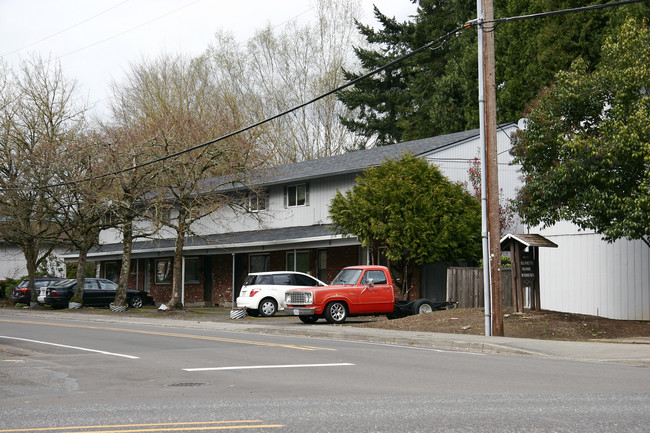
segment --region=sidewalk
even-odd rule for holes
[[[0,319],[28,320],[42,318],[68,320],[85,320],[97,322],[173,327],[193,329],[206,329],[216,331],[284,335],[374,343],[448,350],[525,355],[568,360],[598,362],[609,362],[643,366],[650,366],[650,337],[639,338],[632,342],[595,342],[577,342],[527,339],[503,337],[490,337],[477,335],[453,334],[390,330],[318,323],[313,325],[307,325],[297,322],[271,323],[261,320],[257,323],[243,323],[236,320],[218,321],[180,320],[163,317],[147,318],[112,315],[108,316],[82,313],[69,314],[65,312],[34,310],[0,310]]]

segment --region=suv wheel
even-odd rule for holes
[[[278,309],[277,304],[275,300],[271,298],[264,298],[260,303],[258,309],[259,312],[262,317],[270,317],[275,315]]]

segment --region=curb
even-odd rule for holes
[[[172,327],[255,334],[290,336],[360,342],[451,351],[476,352],[490,354],[505,354],[587,362],[602,362],[641,366],[650,366],[650,344],[639,344],[634,342],[608,341],[573,342],[565,341],[525,339],[506,337],[492,337],[464,334],[451,334],[392,330],[372,328],[359,328],[343,325],[320,324],[316,325],[297,324],[293,326],[262,326],[258,324],[240,323],[233,320],[224,322],[174,319],[168,318],[146,318],[127,316],[116,317],[79,314],[72,315],[56,312],[20,310],[11,312],[14,317],[32,317],[36,316],[74,321],[84,320],[105,323],[133,324],[164,327]]]

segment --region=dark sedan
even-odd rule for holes
[[[114,301],[118,285],[110,280],[98,278],[85,278],[83,298],[83,305],[88,306],[107,306]],[[57,282],[41,289],[38,298],[39,302],[52,306],[54,308],[65,308],[74,294],[77,284],[76,279],[70,279]],[[127,302],[130,307],[134,308],[138,308],[148,304],[154,304],[154,301],[148,292],[129,289],[127,291]]]
[[[29,280],[24,278],[17,286],[13,288],[10,296],[11,300],[14,304],[18,303],[29,304],[31,301],[31,294],[28,286]],[[34,282],[37,294],[39,293],[39,289],[55,282],[63,280],[63,278],[53,277],[36,277]]]

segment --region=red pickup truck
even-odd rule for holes
[[[371,266],[355,266],[343,268],[329,286],[288,290],[285,295],[286,311],[298,316],[303,323],[311,324],[323,317],[330,323],[335,324],[343,323],[347,318],[353,316],[386,315],[390,318],[394,318],[453,307],[454,303],[444,302],[436,302],[425,299],[414,301],[400,301],[395,294],[393,281],[388,268],[381,266]]]

